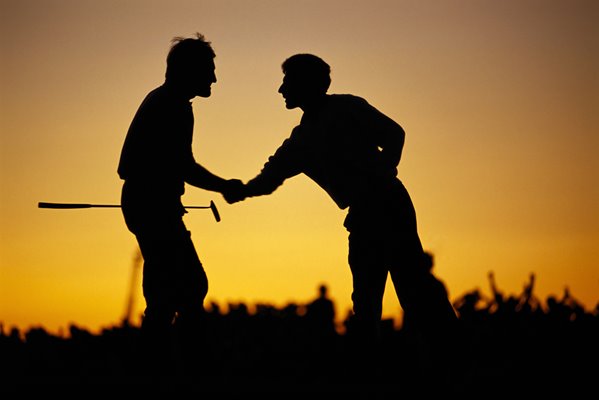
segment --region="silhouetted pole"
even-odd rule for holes
[[[132,316],[135,300],[135,290],[137,286],[137,282],[139,274],[140,267],[143,260],[141,253],[138,249],[134,258],[133,263],[133,267],[131,273],[130,284],[123,322],[125,325],[130,326],[132,321]]]

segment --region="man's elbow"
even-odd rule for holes
[[[395,135],[401,143],[403,146],[403,143],[405,140],[406,133],[405,132],[401,125],[397,124],[396,123],[395,130],[396,131]]]
[[[396,137],[396,151],[398,154],[398,158],[402,156],[401,155],[404,145],[405,141],[405,137],[406,135],[404,129],[400,126],[398,125]]]

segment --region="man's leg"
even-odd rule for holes
[[[399,301],[408,319],[408,323],[414,323],[415,327],[420,330],[426,335],[432,337],[436,336],[441,332],[448,332],[448,328],[454,326],[457,320],[457,316],[451,304],[444,284],[424,267],[424,253],[407,253],[401,261],[396,261],[390,269],[391,278]]]
[[[209,361],[206,331],[206,318],[204,306],[204,302],[208,289],[208,280],[204,269],[190,236],[190,232],[186,231],[179,244],[176,259],[177,268],[179,272],[177,282],[178,306],[178,314],[175,322],[180,355],[184,373],[191,376],[197,376],[207,369]]]
[[[168,241],[161,241],[151,237],[138,236],[138,242],[144,259],[142,287],[146,305],[141,326],[141,342],[143,355],[143,368],[152,376],[162,376],[172,370],[173,359],[172,355],[174,334],[172,325],[174,320],[176,310],[169,293],[172,293],[173,279],[169,262],[169,254],[173,254]]]
[[[181,302],[180,298],[182,293],[181,282],[188,280],[188,276],[184,276],[186,256],[185,252],[188,246],[189,235],[181,219],[176,216],[172,218],[155,218],[148,223],[143,231],[138,231],[136,237],[144,260],[142,285],[146,306],[142,323],[142,332],[143,342],[146,348],[150,363],[156,365],[156,369],[161,369],[158,364],[162,364],[163,371],[173,371],[174,324],[176,313],[180,310]]]
[[[436,341],[442,332],[447,332],[456,325],[457,317],[448,297],[444,284],[433,275],[430,264],[431,260],[424,251],[418,232],[416,214],[415,209],[409,194],[404,186],[398,181],[385,199],[387,219],[381,223],[381,229],[384,233],[385,263],[388,266],[398,299],[405,313],[430,340]]]
[[[352,298],[353,304],[353,314],[350,320],[347,333],[352,349],[353,372],[357,383],[363,382],[368,385],[376,384],[378,379],[378,373],[380,365],[380,325],[382,313],[382,303],[388,271],[384,266],[377,240],[365,232],[354,232],[349,235],[349,255],[348,259],[352,274],[353,284]]]
[[[172,373],[174,360],[173,355],[174,333],[171,322],[174,316],[174,313],[156,307],[146,306],[141,326],[141,334],[142,368],[149,377],[160,377]]]
[[[362,341],[374,343],[380,339],[380,323],[382,312],[382,303],[386,281],[388,273],[383,264],[379,253],[372,247],[376,245],[366,238],[351,232],[349,239],[349,254],[348,259],[353,281],[352,299],[354,316],[355,332]]]
[[[404,325],[402,329],[406,333],[405,337],[418,349],[419,368],[422,374],[422,385],[417,386],[423,390],[438,389],[445,392],[453,389],[448,386],[428,386],[432,382],[451,384],[453,368],[458,368],[458,358],[464,355],[459,354],[460,346],[460,337],[459,322],[449,299],[444,284],[425,268],[421,260],[424,256],[418,257],[418,252],[412,253],[407,252],[403,260],[394,264],[390,272],[397,296],[404,311]]]

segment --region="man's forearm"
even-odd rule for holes
[[[246,183],[245,186],[245,193],[246,197],[254,197],[258,196],[271,194],[273,192],[282,184],[284,180],[278,179],[274,179],[274,177],[263,174],[260,174]]]
[[[222,193],[227,187],[227,180],[216,175],[212,173],[202,166],[196,163],[190,170],[185,180],[189,184],[196,187],[207,190]]]

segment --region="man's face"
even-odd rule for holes
[[[286,108],[289,109],[293,109],[297,107],[302,107],[306,99],[305,86],[299,78],[289,74],[285,74],[281,85],[278,91],[282,95],[285,100]]]
[[[193,92],[193,96],[208,97],[211,95],[211,85],[217,82],[215,71],[215,64],[213,58],[208,61],[204,60],[196,65],[191,73],[190,80],[190,88]]]

